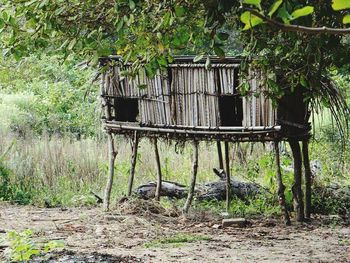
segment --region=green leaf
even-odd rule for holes
[[[203,59],[204,55],[202,54],[200,55],[198,55],[194,57],[193,62],[196,62],[194,63],[198,62]]]
[[[221,41],[225,41],[229,38],[229,34],[224,32],[219,32],[217,35],[217,36]]]
[[[333,0],[332,3],[332,8],[337,11],[340,10],[349,9],[350,7],[350,1],[348,0]]]
[[[259,8],[260,10],[261,8],[261,0],[244,0],[243,3],[253,5]]]
[[[122,19],[120,19],[117,24],[116,29],[116,31],[120,31],[122,28],[124,24],[124,20]]]
[[[184,7],[180,6],[176,6],[175,9],[175,13],[177,17],[181,17],[184,16],[186,11]]]
[[[129,6],[131,10],[134,10],[136,6],[135,2],[133,0],[129,0]]]
[[[223,49],[219,46],[218,45],[214,45],[214,51],[217,56],[221,58],[225,57],[225,53]]]
[[[161,66],[165,67],[169,64],[168,63],[165,57],[159,57],[157,60],[158,65]]]
[[[23,5],[25,6],[26,6],[26,7],[31,5],[36,2],[37,2],[37,0],[34,0],[27,2]]]
[[[314,11],[314,7],[312,6],[305,6],[305,7],[298,9],[294,10],[291,15],[292,16],[292,20],[294,20],[300,17],[309,15],[313,13]]]
[[[305,77],[303,76],[302,75],[300,79],[300,83],[303,87],[307,88],[308,87],[308,83]]]
[[[290,14],[287,10],[285,6],[285,4],[283,7],[278,10],[278,14],[277,16],[282,19],[282,20],[285,24],[289,24],[290,20],[292,20],[292,16]]]
[[[273,17],[272,16],[278,9],[283,2],[283,0],[276,0],[271,7],[269,12],[268,15],[269,17]]]
[[[9,21],[9,17],[8,13],[4,10],[2,13],[3,20],[4,19],[7,23]]]
[[[263,20],[260,18],[252,14],[248,11],[247,11],[243,13],[240,18],[241,20],[245,25],[243,29],[243,30],[247,30],[253,27],[262,23],[263,23]]]
[[[67,48],[68,50],[72,50],[76,44],[77,43],[77,39],[75,38],[71,40]]]
[[[0,29],[4,28],[5,24],[4,20],[0,18]]]
[[[350,14],[349,14],[343,17],[343,24],[349,24],[350,22]]]

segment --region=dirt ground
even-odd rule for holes
[[[181,217],[169,217],[147,211],[143,214],[137,213],[133,214],[116,211],[109,213],[102,212],[101,208],[54,208],[50,209],[25,206],[16,206],[5,203],[0,203],[0,239],[5,237],[7,231],[12,230],[20,231],[29,228],[33,230],[35,242],[45,242],[49,240],[64,240],[64,251],[60,252],[51,262],[350,262],[350,227],[342,225],[325,225],[323,219],[315,219],[309,224],[295,224],[286,228],[279,219],[259,219],[251,220],[248,226],[243,227],[217,228],[221,220],[204,214],[197,214],[191,219]],[[208,240],[198,240],[190,243],[172,244],[164,244],[160,246],[146,246],[152,241],[175,235],[180,233],[195,236],[205,236]],[[6,243],[0,246],[0,262],[6,248]],[[69,255],[76,255],[75,260],[68,261]]]

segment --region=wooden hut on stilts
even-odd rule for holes
[[[131,70],[131,65],[122,63],[118,57],[101,58],[100,63],[104,70],[101,76],[101,89],[102,105],[104,109],[103,124],[108,135],[109,147],[109,175],[104,198],[104,208],[108,210],[114,172],[114,163],[117,153],[114,143],[114,135],[127,135],[133,138],[132,149],[131,166],[128,187],[128,196],[132,191],[139,140],[144,137],[150,138],[153,142],[157,171],[157,184],[155,198],[159,200],[162,181],[161,165],[157,143],[158,138],[192,141],[193,151],[193,162],[191,183],[189,193],[184,208],[184,212],[188,211],[192,201],[195,187],[198,163],[198,149],[200,141],[216,141],[220,168],[224,169],[226,174],[227,209],[230,203],[230,178],[229,147],[230,143],[243,142],[263,142],[270,141],[274,142],[276,155],[278,191],[280,204],[283,211],[286,223],[289,224],[289,216],[285,204],[284,192],[285,188],[282,181],[278,143],[282,140],[290,140],[285,131],[295,123],[286,121],[280,122],[278,112],[272,105],[271,101],[264,92],[264,86],[259,74],[252,75],[249,81],[250,90],[246,96],[241,96],[238,90],[240,83],[239,78],[240,60],[235,58],[228,58],[222,59],[211,57],[211,69],[206,69],[205,61],[193,62],[193,57],[182,56],[174,58],[173,63],[169,64],[166,70],[158,71],[154,77],[147,77],[145,68],[140,68],[135,77],[131,77],[122,73]],[[306,142],[303,151],[307,159],[307,140],[309,136],[309,127],[302,126],[298,131],[293,133],[293,140]],[[293,190],[297,205],[300,205],[301,178],[296,177],[296,186]],[[301,169],[299,159],[294,169]],[[224,157],[222,151],[222,141],[224,145]],[[308,194],[306,202],[310,202]]]

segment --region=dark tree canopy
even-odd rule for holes
[[[225,0],[173,0],[169,1],[157,0],[90,0],[86,1],[70,0],[4,0],[0,6],[1,46],[6,54],[11,54],[18,59],[38,50],[54,53],[58,52],[65,56],[77,54],[96,62],[99,57],[114,54],[123,56],[124,61],[133,61],[136,70],[141,64],[145,65],[148,74],[154,74],[157,69],[166,67],[176,54],[197,54],[196,60],[212,54],[223,57],[227,54],[234,53],[232,49],[241,50],[239,55],[253,66],[264,72],[269,89],[269,95],[275,100],[298,87],[304,89],[302,96],[314,106],[323,105],[329,106],[334,112],[346,112],[346,105],[340,94],[336,91],[329,76],[331,71],[349,65],[349,28],[343,27],[350,22],[350,1],[344,0],[323,1],[319,0],[243,0],[239,1]],[[340,123],[344,115],[338,115],[336,120]],[[243,93],[247,86],[242,85]],[[206,63],[210,65],[209,56]]]

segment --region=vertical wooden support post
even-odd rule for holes
[[[223,158],[222,152],[221,141],[217,141],[217,148],[218,156],[219,164],[219,168],[223,170],[224,169]]]
[[[294,208],[296,215],[296,220],[300,222],[304,221],[304,205],[303,201],[302,180],[302,158],[300,146],[299,141],[295,139],[290,139],[289,142],[290,145],[292,150],[294,163],[294,183],[292,187]]]
[[[183,210],[184,213],[188,213],[188,211],[190,207],[193,200],[195,187],[197,174],[198,166],[198,141],[193,141],[193,149],[192,168],[192,177],[187,199],[185,204]]]
[[[155,155],[156,162],[157,176],[157,182],[155,194],[155,198],[158,202],[160,199],[161,190],[162,180],[162,176],[160,160],[158,148],[157,142],[157,138],[154,138],[153,140]]]
[[[310,219],[311,213],[311,196],[312,192],[311,185],[311,172],[309,156],[308,145],[308,140],[303,140],[302,145],[303,158],[304,168],[305,174],[304,172],[305,180],[305,217],[309,219]]]
[[[229,154],[229,142],[225,142],[225,152],[226,172],[225,170],[226,174],[226,212],[229,212],[230,204],[231,186],[230,171]]]
[[[131,196],[132,192],[133,183],[134,179],[135,169],[136,165],[138,148],[139,138],[137,131],[135,131],[134,134],[134,136],[132,144],[132,150],[131,165],[129,178],[128,183],[128,196]]]
[[[115,150],[114,140],[113,136],[111,132],[108,132],[107,136],[108,136],[109,159],[109,170],[107,182],[105,189],[104,195],[103,206],[104,211],[108,211],[109,209],[111,192],[113,183],[114,175],[114,166],[115,160],[117,153]]]
[[[275,156],[277,172],[278,195],[279,202],[281,209],[284,215],[284,221],[286,225],[290,225],[291,224],[290,219],[286,205],[285,200],[285,194],[284,196],[285,187],[283,183],[282,174],[281,172],[280,159],[279,142],[277,141],[274,142]]]

